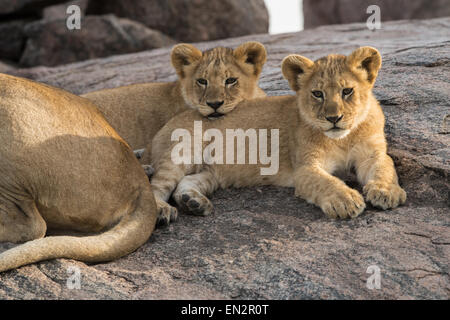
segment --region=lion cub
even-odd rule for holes
[[[364,197],[332,174],[339,171],[354,168],[359,182],[364,186],[365,200],[382,209],[394,208],[406,201],[406,193],[399,185],[392,159],[386,153],[387,147],[384,132],[384,116],[381,108],[372,93],[372,88],[381,65],[381,56],[375,48],[361,47],[348,56],[332,55],[313,61],[298,55],[290,55],[283,60],[282,71],[297,96],[269,97],[242,102],[233,113],[224,118],[212,122],[188,111],[172,119],[154,138],[152,154],[156,171],[152,180],[152,184],[160,215],[167,217],[174,210],[166,202],[172,193],[177,204],[195,214],[205,215],[211,213],[213,208],[206,196],[218,188],[250,186],[268,184],[294,187],[296,195],[320,207],[327,216],[334,218],[356,217],[365,209]],[[201,122],[203,130],[213,129],[225,136],[228,130],[242,128],[247,134],[250,142],[249,129],[265,129],[278,142],[270,145],[271,153],[279,156],[279,169],[274,175],[262,175],[258,164],[191,164],[187,163],[175,164],[171,159],[173,148],[177,142],[171,142],[171,133],[178,128],[183,128],[193,133],[194,121]],[[246,150],[246,157],[250,158],[250,150]]]
[[[146,164],[150,163],[151,140],[158,131],[167,121],[177,114],[191,108],[199,112],[204,117],[217,118],[228,113],[242,100],[265,96],[264,91],[258,87],[259,77],[266,59],[266,49],[260,42],[247,42],[234,49],[219,47],[202,52],[190,44],[178,44],[171,51],[171,62],[178,76],[178,81],[167,83],[151,83],[137,84],[92,92],[82,95],[95,103],[111,125],[130,145],[134,150],[145,148],[142,163]]]

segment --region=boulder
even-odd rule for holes
[[[110,13],[143,23],[150,28],[158,30],[178,40],[188,42],[210,40],[240,36],[250,34],[267,33],[269,24],[268,13],[263,0],[195,0],[191,1],[179,0],[155,0],[151,1],[141,0],[126,1],[116,0],[98,0],[89,2],[88,14],[101,14]]]
[[[4,23],[0,23],[0,59],[8,59],[14,61],[19,61],[21,56],[22,51],[25,45],[25,35],[23,29],[26,24],[30,22],[29,20],[12,20]]]
[[[358,22],[365,22],[372,13],[367,13],[367,8],[371,5],[378,5],[380,8],[380,13],[381,21],[387,21],[405,19],[426,19],[440,17],[450,16],[450,6],[448,0],[360,0],[356,1],[348,0],[303,0],[304,28],[311,28],[322,25],[339,24]]]
[[[44,7],[58,3],[64,2],[64,0],[0,0],[0,16],[5,15],[17,15],[26,14],[39,15],[40,12]]]
[[[355,24],[323,27],[292,34],[250,36],[198,44],[203,49],[220,45],[234,47],[245,41],[256,40],[265,44],[268,50],[268,61],[263,71],[260,83],[269,95],[292,94],[281,73],[280,66],[282,58],[291,53],[299,53],[313,59],[332,53],[347,54],[359,46],[370,45],[379,48],[383,57],[383,65],[373,90],[386,114],[386,134],[401,184],[408,193],[406,205],[383,212],[370,206],[361,216],[353,220],[331,221],[317,208],[295,197],[293,188],[265,187],[219,190],[211,197],[216,213],[207,217],[192,216],[181,213],[179,220],[168,227],[157,229],[146,244],[128,256],[109,263],[93,265],[62,259],[30,265],[0,275],[0,299],[163,299],[167,298],[214,299],[448,299],[450,290],[450,203],[449,194],[450,152],[448,130],[448,119],[450,112],[450,62],[449,57],[450,17],[430,20],[385,22],[381,30],[369,31],[364,24]],[[54,68],[42,67],[13,71],[18,74],[78,93],[148,81],[172,81],[176,74],[170,66],[168,47],[139,53],[92,60]],[[69,267],[79,268],[82,288],[70,290],[66,282],[73,273]],[[380,270],[381,289],[369,289],[367,281],[376,266]],[[346,179],[351,186],[361,189],[350,174]]]
[[[139,23],[126,19],[118,18],[113,15],[105,15],[103,16],[88,16],[81,20],[81,29],[69,30],[66,25],[66,19],[42,20],[28,24],[24,29],[27,39],[26,46],[20,61],[20,65],[26,67],[40,65],[53,66],[83,60],[119,54],[134,52],[171,45],[175,42],[160,32],[150,29]]]
[[[15,66],[7,62],[1,61],[0,62],[0,73],[13,73],[15,70]]]
[[[68,15],[67,12],[67,8],[72,5],[76,5],[80,8],[81,14],[83,17],[85,13],[88,5],[88,0],[74,0],[76,1],[71,1],[60,4],[53,5],[48,7],[44,8],[42,15],[44,20],[67,19]]]

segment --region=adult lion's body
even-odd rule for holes
[[[156,209],[153,195],[144,172],[127,144],[117,134],[91,102],[64,91],[24,79],[0,74],[0,177],[0,242],[29,242],[0,254],[0,271],[47,259],[63,257],[95,262],[111,260],[132,252],[146,241],[154,228],[156,220]],[[88,237],[44,237],[48,228],[84,232],[91,234],[102,232]]]
[[[142,164],[150,164],[151,141],[155,134],[170,119],[177,114],[188,109],[194,109],[204,116],[208,117],[227,114],[233,110],[236,104],[245,99],[265,96],[264,92],[258,86],[259,76],[266,59],[266,51],[262,44],[255,42],[247,42],[235,49],[219,47],[202,52],[188,44],[179,44],[173,48],[171,56],[172,64],[178,75],[178,81],[167,83],[154,83],[138,84],[88,93],[82,96],[94,102],[114,129],[126,140],[134,150],[145,148]],[[232,83],[227,83],[230,79],[236,80]],[[206,83],[198,82],[199,78]]]
[[[363,186],[367,201],[383,209],[393,208],[405,202],[406,194],[399,185],[392,159],[387,154],[383,113],[371,90],[381,63],[381,57],[376,49],[364,47],[357,50],[349,56],[331,55],[313,62],[306,58],[294,54],[283,61],[283,73],[298,96],[270,97],[246,101],[238,105],[233,113],[224,118],[212,122],[201,118],[191,112],[185,112],[171,120],[154,138],[152,154],[155,171],[152,182],[159,212],[173,210],[166,202],[172,193],[177,204],[196,214],[209,214],[214,209],[206,196],[218,188],[232,186],[236,187],[269,184],[295,187],[296,195],[318,206],[329,216],[335,218],[356,217],[365,209],[364,197],[332,174],[354,168],[359,181]],[[180,128],[188,130],[193,137],[194,121],[202,121],[204,131],[214,127],[225,137],[228,129],[279,129],[279,171],[273,175],[261,175],[260,168],[265,165],[235,164],[176,164],[173,160],[172,151],[179,141],[172,142],[171,133]]]

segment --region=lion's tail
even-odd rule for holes
[[[113,260],[121,257],[132,252],[145,243],[153,231],[155,226],[156,219],[153,195],[150,188],[146,189],[136,201],[136,205],[128,208],[132,212],[125,215],[121,221],[115,226],[109,230],[99,235],[82,237],[66,236],[51,236],[31,241],[6,251],[0,254],[0,272],[5,271],[29,264],[45,260],[60,258],[65,258],[78,260],[88,262],[101,262]]]

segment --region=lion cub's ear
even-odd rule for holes
[[[265,47],[261,43],[257,42],[246,42],[235,49],[233,52],[234,57],[239,61],[243,63],[249,64],[253,66],[254,73],[257,77],[262,72],[262,68],[266,61],[267,55]]]
[[[307,58],[299,55],[292,54],[283,59],[282,64],[282,72],[285,78],[287,79],[292,90],[297,91],[301,88],[299,82],[301,76],[309,72],[314,65],[314,62]]]
[[[183,43],[177,45],[173,47],[171,54],[171,62],[177,73],[180,78],[184,78],[185,74],[184,69],[185,67],[194,63],[198,61],[202,58],[202,52],[198,49],[192,45]]]
[[[351,53],[346,59],[348,66],[352,69],[357,69],[364,70],[367,74],[367,80],[372,86],[376,79],[379,70],[381,66],[382,59],[380,54],[378,50],[372,47],[365,46],[358,49]]]

